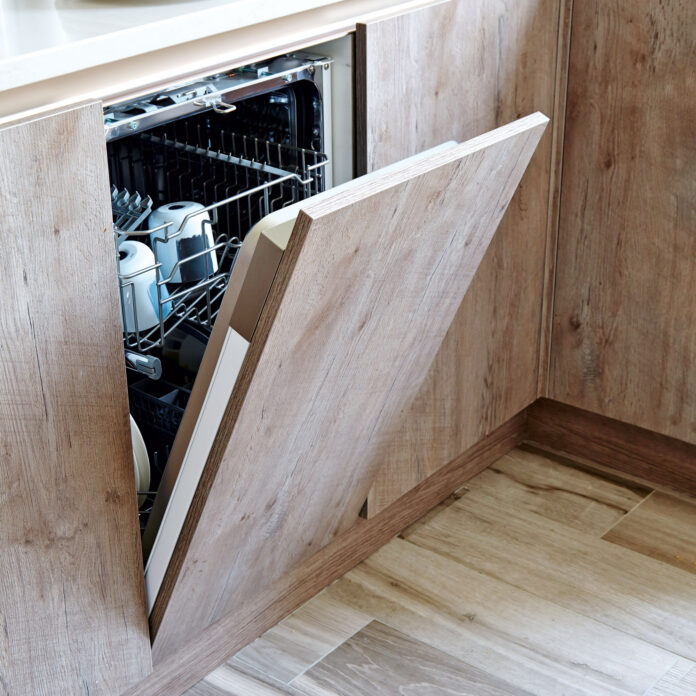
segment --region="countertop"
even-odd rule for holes
[[[0,92],[165,48],[332,4],[338,0],[0,0]]]

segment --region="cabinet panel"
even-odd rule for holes
[[[382,458],[386,435],[417,392],[549,119],[539,113],[460,145],[450,145],[304,202],[253,336],[235,388],[152,615],[156,662],[187,644],[197,633],[223,616],[256,602],[265,590],[355,522]]]
[[[374,169],[450,138],[464,140],[538,109],[549,115],[554,113],[559,20],[567,14],[565,0],[453,0],[448,3],[357,27],[356,44],[357,153],[360,173]],[[539,337],[546,248],[552,137],[551,127],[544,135],[420,391],[395,428],[385,460],[369,498],[368,514],[376,513],[457,456],[536,399],[539,355],[547,352]],[[548,226],[549,258],[553,260],[554,221]]]
[[[0,624],[0,680],[5,694],[116,694],[152,669],[145,605],[126,386],[101,104],[91,103],[0,128],[0,374]]]
[[[554,399],[696,444],[696,150],[696,4],[690,2],[653,3],[646,0],[614,0],[574,3],[556,293],[552,344],[550,396]]]

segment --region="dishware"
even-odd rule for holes
[[[157,274],[154,255],[151,249],[144,243],[132,240],[125,240],[119,246],[119,264],[120,296],[122,307],[122,321],[125,321],[125,332],[146,331],[159,323],[161,313],[163,319],[171,310],[171,303],[160,304],[160,299],[165,300],[170,296],[165,285],[160,285],[160,295],[158,299],[157,284]]]
[[[149,458],[145,442],[139,429],[132,415],[130,415],[130,426],[135,479],[136,491],[139,493],[138,498],[138,506],[142,507],[147,497],[144,493],[149,490],[151,473]]]
[[[217,272],[218,266],[215,251],[192,258],[196,254],[214,246],[214,238],[209,214],[200,203],[189,201],[180,201],[166,204],[152,211],[148,218],[148,228],[153,229],[169,223],[169,227],[151,232],[150,240],[157,259],[162,265],[162,273],[165,280],[174,283],[183,283],[200,281]]]

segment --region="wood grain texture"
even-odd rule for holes
[[[599,606],[587,604],[587,614],[562,607],[549,596],[540,596],[517,587],[498,572],[480,572],[470,567],[465,549],[460,559],[396,538],[291,615],[284,624],[299,616],[330,623],[332,615],[372,617],[373,622],[286,686],[263,672],[269,662],[254,670],[238,662],[238,655],[198,684],[186,696],[227,696],[250,693],[302,696],[343,696],[347,694],[417,694],[484,693],[490,677],[504,682],[503,693],[529,692],[546,696],[691,696],[696,676],[695,663],[607,625]],[[439,517],[465,514],[466,499],[491,500],[504,523],[506,510],[513,514],[520,507],[519,486],[502,486],[498,477],[490,477],[491,470],[522,466],[541,478],[547,469],[549,481],[563,483],[562,499],[555,500],[556,489],[538,490],[543,502],[538,513],[527,510],[524,515],[542,530],[566,500],[573,508],[576,502],[568,494],[582,496],[590,490],[593,500],[609,501],[623,499],[614,476],[593,473],[589,489],[588,473],[537,452],[516,448],[479,474],[405,532],[405,537],[426,529],[433,533]],[[615,568],[597,556],[594,571],[607,584],[614,585]],[[650,586],[655,566],[670,568],[645,556],[646,564],[633,570]],[[544,549],[532,542],[525,549],[532,564],[547,565]],[[680,516],[671,506],[663,509],[661,517],[678,535]],[[293,652],[293,633],[273,636],[276,649]],[[597,529],[570,529],[578,537],[597,542]],[[627,603],[627,612],[643,612],[645,595],[636,591],[634,607]],[[677,571],[675,576],[688,593],[692,587],[691,575]],[[575,571],[558,555],[559,578]],[[502,524],[489,518],[489,531],[495,532]],[[640,505],[622,517],[626,522],[641,509]],[[471,686],[472,669],[482,683]],[[664,591],[672,596],[679,594],[676,586]],[[561,598],[567,592],[562,583],[557,585]],[[680,545],[690,545],[687,531]],[[440,525],[446,534],[455,525]]]
[[[306,204],[301,211],[269,295],[184,528],[151,617],[155,630],[153,656],[156,661],[184,646],[196,634],[228,612],[238,610],[356,521],[382,457],[385,441],[399,415],[415,395],[549,120],[541,114],[534,114],[477,138],[406,164],[349,189]]]
[[[0,691],[9,694],[116,694],[151,670],[134,480],[105,147],[100,103],[89,103],[0,129],[0,352],[2,359],[0,370],[0,576]]]
[[[531,696],[531,693],[506,682],[501,679],[375,621],[363,629],[305,674],[295,680],[294,686],[308,696],[353,696],[358,693],[373,696],[399,696],[410,693],[417,693],[422,696],[517,696]]]
[[[185,692],[185,696],[302,696],[302,694],[293,687],[277,681],[271,677],[237,661],[231,660],[230,662],[220,666],[205,678]]]
[[[562,174],[570,53],[570,46],[573,4],[575,0],[561,0],[560,4],[555,76],[554,105],[551,140],[552,141],[545,257],[540,329],[537,397],[548,396],[549,367],[553,325],[553,317],[559,230]]]
[[[203,680],[185,692],[187,696],[229,696],[230,692],[234,695],[234,689],[226,690],[207,680]],[[251,688],[255,690],[258,687],[254,684]],[[246,693],[249,693],[250,689],[247,688]],[[246,688],[249,685],[245,685]]]
[[[687,571],[696,574],[696,499],[691,503],[659,492],[655,492],[602,537],[607,540]]]
[[[687,494],[696,495],[696,446],[631,425],[577,408],[546,399],[540,399],[528,409],[528,439],[532,442],[557,451],[584,458],[622,472]]]
[[[409,541],[459,561],[480,572],[503,579],[508,583],[589,618],[596,616],[606,625],[688,659],[696,658],[696,584],[684,580],[689,577],[684,572],[650,558],[528,512],[501,507],[495,497],[471,491],[426,524],[404,533]]]
[[[549,395],[554,399],[696,444],[696,285],[696,74],[692,68],[696,55],[696,4],[687,0],[659,4],[646,0],[593,0],[574,4],[556,292]]]
[[[692,696],[696,691],[696,663],[682,658],[680,658],[671,670],[658,681],[644,696]]]
[[[538,109],[551,116],[555,107],[554,95],[560,0],[455,0],[444,5],[422,9],[391,19],[359,26],[356,35],[356,140],[359,173],[370,171],[450,139],[464,140]],[[552,139],[550,128],[543,138],[419,393],[394,429],[382,469],[371,492],[368,513],[373,515],[536,399],[544,260],[545,255]]]
[[[266,592],[241,610],[229,613],[192,640],[186,647],[162,661],[149,677],[126,692],[122,696],[178,696],[321,590],[387,542],[390,538],[421,517],[436,505],[450,496],[451,492],[524,440],[525,413],[520,413],[406,494],[401,500],[370,520],[362,519],[319,551],[306,562],[293,569]]]
[[[626,482],[613,482],[598,474],[570,466],[538,453],[515,449],[506,455],[479,474],[465,486],[471,491],[483,490],[506,506],[516,510],[527,510],[599,538],[622,519],[651,493],[651,489]]]
[[[520,589],[500,575],[478,572],[470,567],[464,558],[456,559],[401,539],[395,539],[330,587],[328,591],[350,606],[371,614],[379,621],[411,637],[534,694],[573,696],[616,696],[620,694],[641,694],[674,664],[676,657],[671,653],[606,625],[599,614],[589,617],[560,606],[551,599]],[[446,512],[453,513],[458,509],[452,505]]]
[[[284,683],[288,683],[324,657],[369,623],[372,617],[334,600],[324,591],[234,656],[236,665],[240,663],[254,668]]]

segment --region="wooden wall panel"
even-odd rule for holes
[[[152,670],[144,591],[117,284],[101,104],[93,103],[0,128],[0,420],[0,692],[6,694],[115,695]]]
[[[574,5],[555,308],[551,360],[551,398],[696,444],[696,69],[696,2],[685,0],[658,3],[647,0],[588,0]]]
[[[453,0],[448,3],[358,27],[356,39],[357,122],[356,135],[359,171],[371,170],[449,139],[463,140],[538,109],[550,116],[554,113],[559,29],[559,23],[567,33],[567,0]],[[552,128],[546,132],[418,395],[402,415],[369,499],[369,515],[377,512],[536,399],[547,230],[552,260],[556,226],[548,211],[552,151]]]
[[[151,617],[156,634],[153,649],[156,663],[190,642],[202,630],[228,613],[238,613],[335,537],[355,524],[395,421],[416,394],[549,120],[538,113],[461,144],[405,163],[304,202],[266,302]]]

